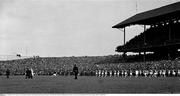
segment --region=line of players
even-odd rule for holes
[[[111,77],[115,76],[117,77],[122,76],[120,77],[124,77],[131,76],[129,77],[133,76],[138,77],[138,76],[151,77],[179,77],[180,75],[180,70],[112,70],[114,71],[110,70],[109,71],[107,70],[96,70],[95,74],[97,75],[95,76],[102,77],[109,77],[107,76]]]

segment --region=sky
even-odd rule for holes
[[[153,9],[179,1],[180,0],[0,0],[0,55],[11,55],[20,54],[23,56],[29,56],[38,55],[44,57],[49,56],[53,57],[70,56],[97,56],[119,54],[115,50],[116,47],[123,44],[123,32],[117,29],[113,29],[112,26],[117,24],[130,17],[138,13],[146,11]],[[136,35],[143,31],[143,28],[138,25],[136,26],[132,26],[127,28],[127,34],[126,40],[128,41]]]

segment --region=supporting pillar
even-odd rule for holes
[[[126,42],[125,39],[126,41],[126,36],[125,31],[126,33],[125,28],[124,26],[124,46]]]
[[[125,31],[126,33],[125,26],[123,32],[124,30],[124,47],[126,43],[126,36]],[[126,52],[122,53],[124,54],[124,57],[126,57]]]
[[[146,45],[146,34],[145,33],[146,29],[146,25],[144,25],[144,45]]]
[[[146,45],[146,37],[145,33],[146,29],[146,25],[144,25],[144,48],[145,48]],[[144,50],[144,55],[143,60],[145,63],[146,59],[146,53],[145,49]]]
[[[170,42],[172,38],[171,37],[171,22],[169,22],[169,26],[168,35],[168,39]],[[170,52],[171,52],[169,47],[168,50],[168,60],[172,59],[171,58],[171,56]]]

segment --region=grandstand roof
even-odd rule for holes
[[[132,25],[137,24],[149,25],[159,21],[163,21],[175,18],[179,18],[180,16],[180,2],[176,2],[178,3],[175,3],[168,5],[155,9],[141,13],[135,15],[127,19],[112,27],[113,28],[124,28],[124,27]]]

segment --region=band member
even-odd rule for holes
[[[77,79],[78,71],[78,67],[75,66],[77,65],[74,65],[73,70],[75,77],[75,79]]]

